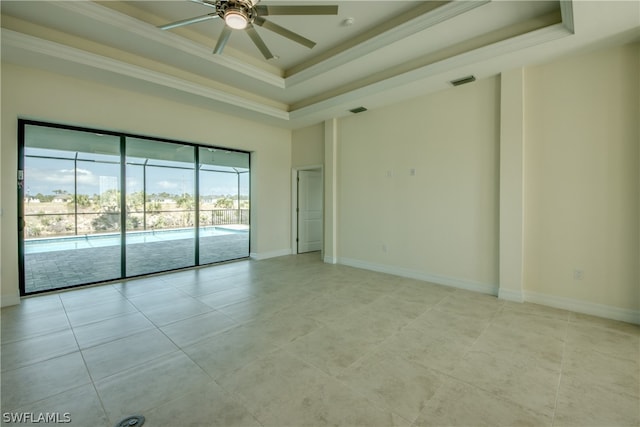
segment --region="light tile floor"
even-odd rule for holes
[[[640,327],[535,305],[504,302],[494,297],[348,267],[322,264],[317,253],[266,260],[239,262],[25,299],[20,306],[2,309],[1,412],[70,413],[73,426],[112,426],[127,415],[143,414],[148,426],[551,426],[640,426]]]

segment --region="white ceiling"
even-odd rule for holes
[[[312,50],[258,26],[258,32],[277,59],[266,61],[244,32],[233,32],[221,56],[211,53],[224,24],[219,18],[172,30],[162,31],[156,26],[209,13],[214,9],[192,1],[8,1],[2,0],[2,59],[160,96],[284,127],[295,128],[350,114],[348,110],[362,105],[370,109],[448,87],[451,80],[473,74],[480,79],[508,69],[547,61],[578,51],[640,39],[640,1],[544,1],[540,0],[410,1],[316,1],[312,0],[262,1],[264,5],[338,4],[338,16],[270,16],[265,18],[315,41],[317,45]],[[346,18],[354,18],[352,26],[343,25]]]

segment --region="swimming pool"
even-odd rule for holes
[[[34,239],[26,240],[24,246],[24,253],[29,254],[56,251],[82,249],[120,245],[121,237],[119,233],[90,235]],[[159,230],[128,232],[126,235],[126,244],[146,243],[195,238],[195,232],[193,228],[184,229]],[[214,227],[204,227],[200,228],[200,237],[208,237],[242,233],[248,233],[248,227],[232,227],[216,226]]]

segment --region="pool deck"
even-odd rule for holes
[[[66,250],[25,254],[25,285],[27,293],[46,291],[64,287],[120,279],[120,246],[107,246],[78,250]],[[127,245],[127,277],[194,266],[194,239],[177,239],[175,240]],[[248,257],[249,253],[249,233],[235,233],[218,236],[204,237],[200,239],[200,265]]]

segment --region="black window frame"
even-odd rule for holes
[[[251,250],[251,211],[252,201],[251,178],[248,183],[249,201],[248,226],[248,251],[246,257],[204,263],[200,263],[199,251],[200,247],[199,234],[199,203],[195,204],[196,213],[194,226],[195,234],[194,242],[195,248],[194,265],[131,276],[126,276],[126,245],[125,241],[126,225],[126,201],[121,199],[121,273],[120,277],[104,281],[97,281],[58,287],[51,289],[26,292],[24,244],[25,240],[24,231],[24,199],[25,195],[24,180],[19,181],[17,196],[18,200],[18,222],[17,226],[18,236],[18,251],[19,289],[21,297],[35,295],[43,293],[124,280],[177,271],[193,269],[200,267],[250,258]],[[134,138],[193,147],[195,155],[194,160],[195,179],[194,184],[194,199],[199,201],[199,148],[223,150],[229,152],[247,154],[249,176],[251,176],[251,168],[252,152],[224,146],[210,145],[154,136],[126,132],[101,129],[28,119],[18,118],[18,157],[17,161],[18,171],[24,173],[25,159],[25,139],[27,126],[37,126],[114,136],[120,138],[120,164],[121,168],[120,185],[120,191],[122,199],[126,198],[126,138]]]

